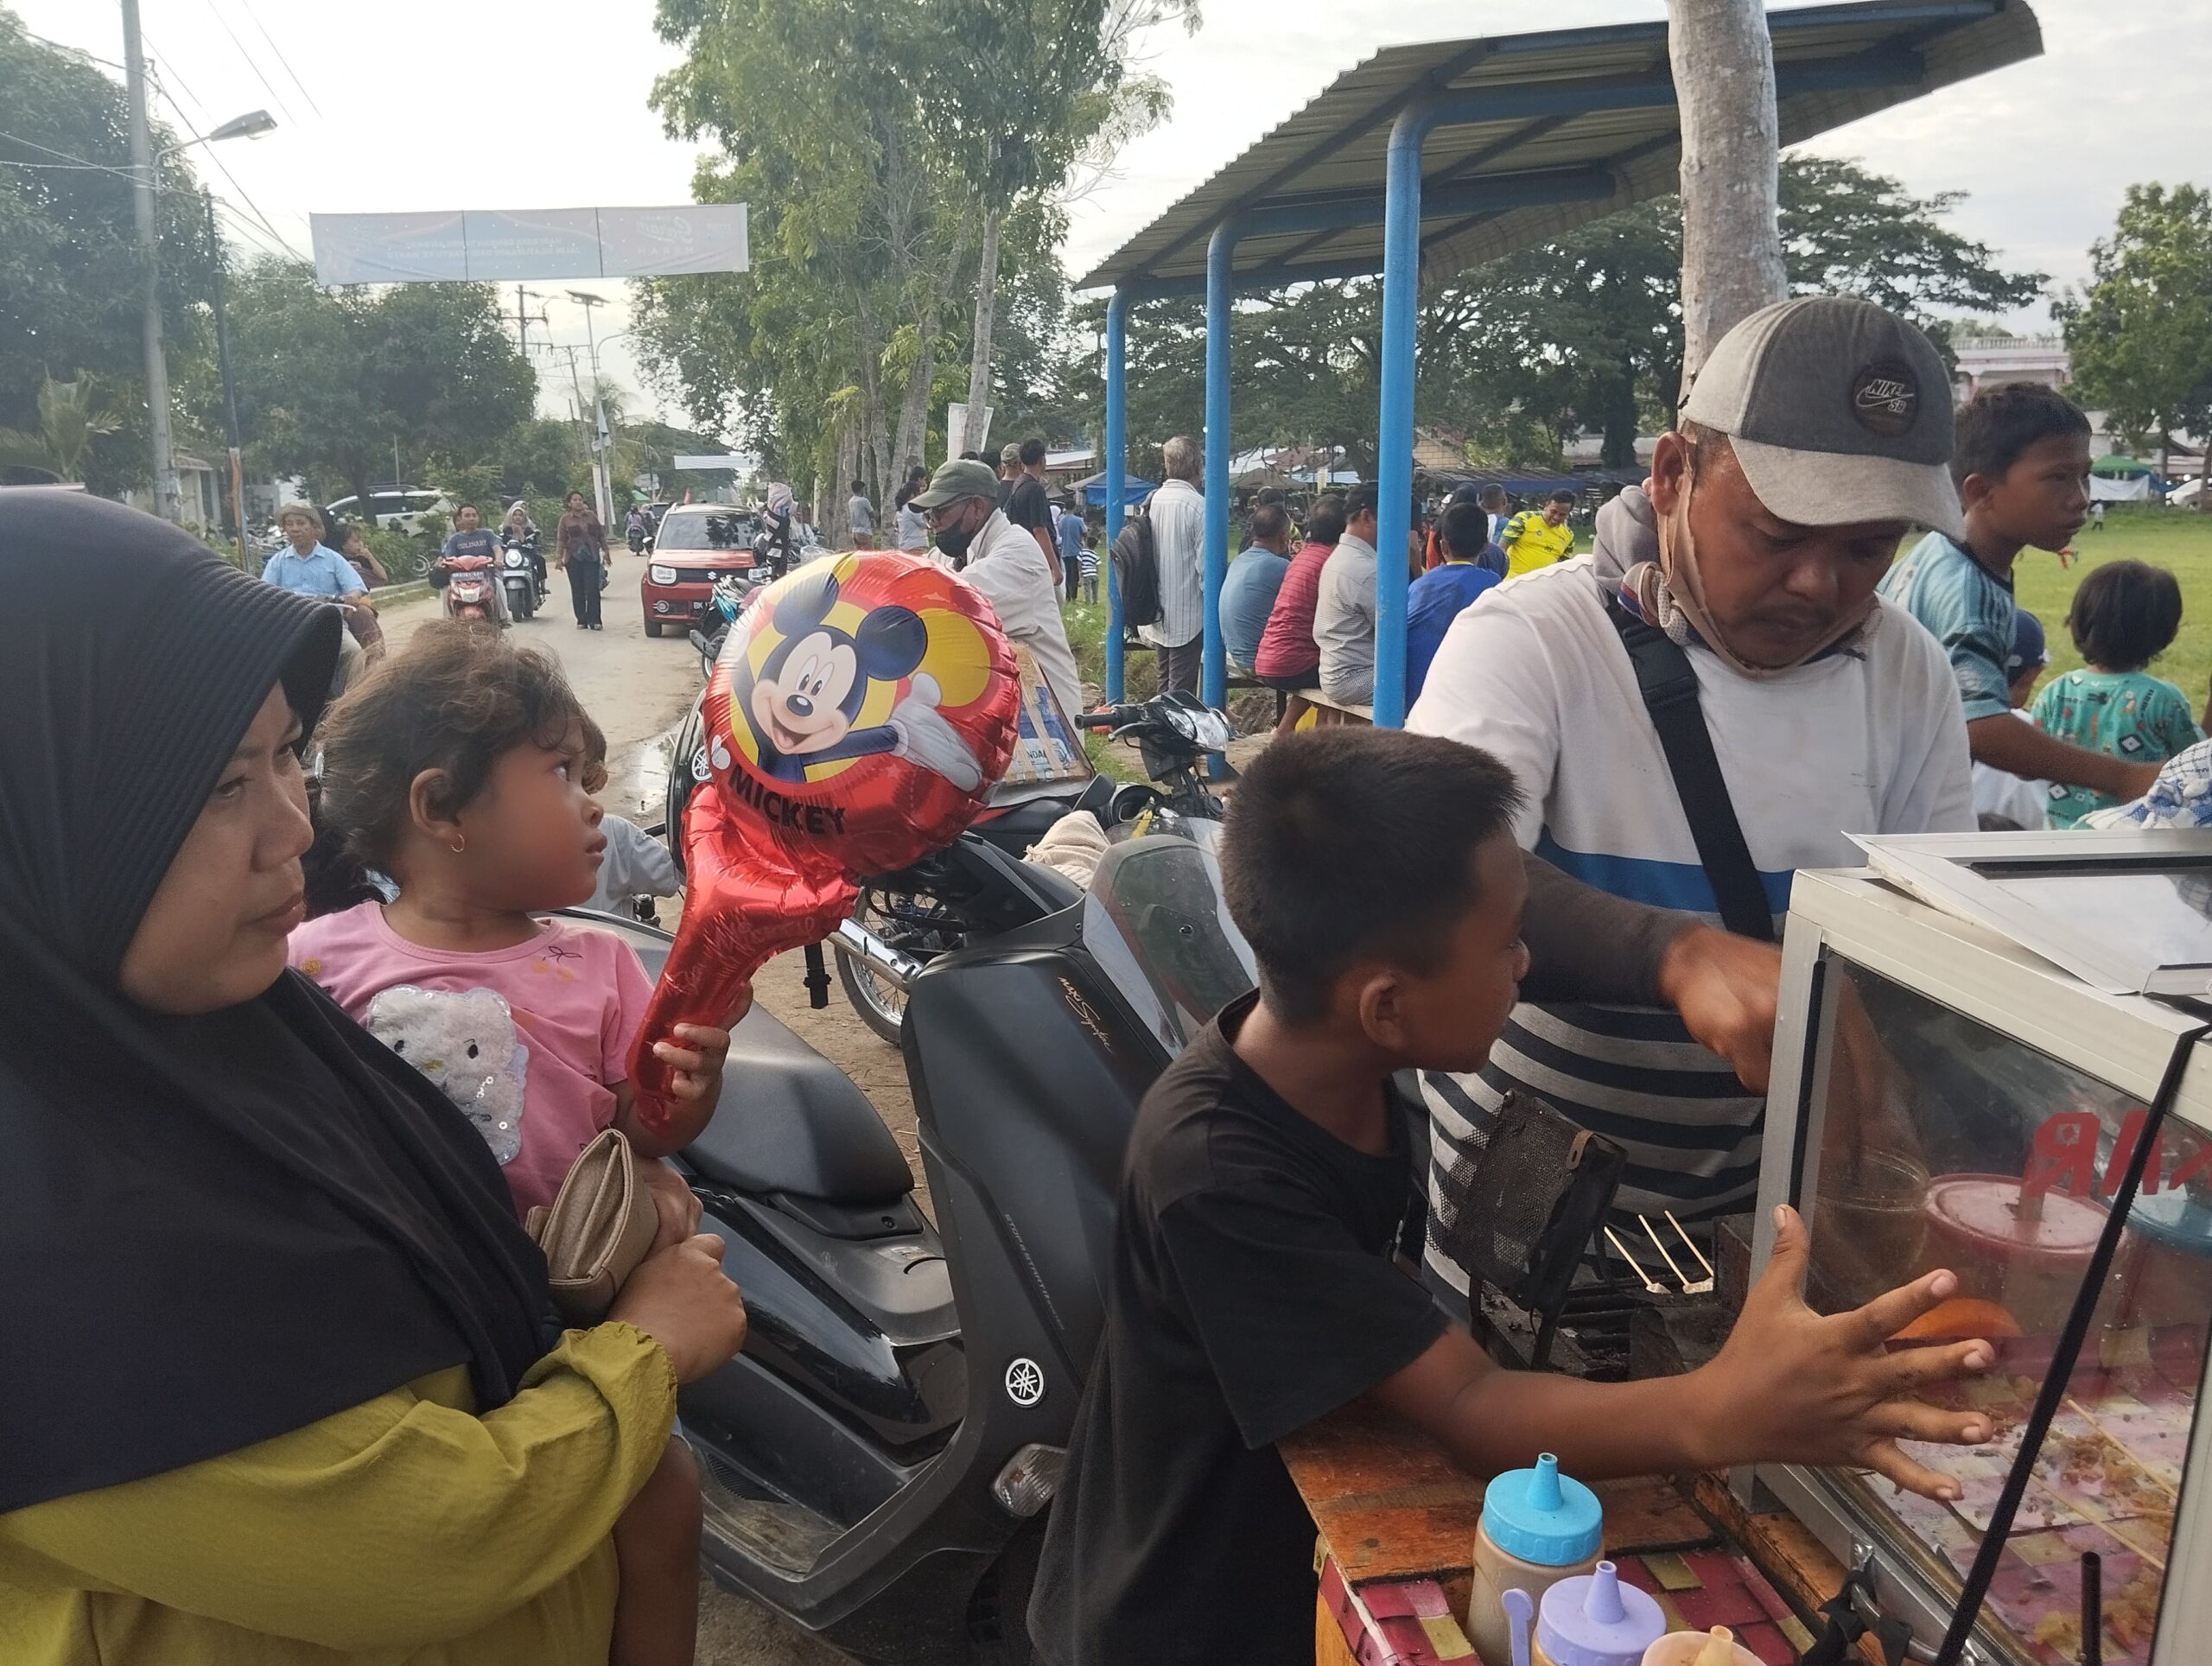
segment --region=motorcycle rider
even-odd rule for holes
[[[628,512],[626,525],[626,534],[628,548],[633,555],[644,555],[651,530],[651,525],[643,509],[637,506],[632,506]]]
[[[763,530],[756,544],[756,556],[767,566],[772,578],[780,578],[791,569],[794,547],[794,525],[797,518],[794,495],[788,483],[775,482],[767,486]]]
[[[287,503],[279,511],[278,524],[286,544],[268,556],[262,569],[262,579],[279,588],[335,603],[349,621],[365,612],[373,620],[373,605],[369,601],[366,583],[351,564],[322,541],[324,521],[322,512],[308,503]],[[341,691],[364,661],[365,649],[350,629],[340,637],[340,655],[333,682],[333,694]]]
[[[498,566],[502,547],[499,537],[480,525],[480,514],[475,505],[464,503],[455,510],[455,530],[445,539],[436,565],[449,575],[451,563],[459,558],[481,556],[490,563],[492,582],[489,587],[495,615],[502,624],[511,622],[505,602],[504,588],[498,580]]]
[[[511,506],[499,531],[502,546],[521,549],[531,564],[537,603],[543,604],[546,596],[548,582],[547,567],[540,547],[540,532],[529,513],[526,502],[519,499]]]

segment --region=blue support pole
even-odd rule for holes
[[[1104,563],[1108,610],[1105,635],[1105,699],[1110,704],[1120,704],[1124,697],[1123,605],[1110,555],[1111,544],[1121,530],[1123,518],[1122,492],[1127,475],[1126,400],[1125,397],[1127,316],[1130,296],[1124,289],[1116,288],[1109,300],[1106,316],[1105,459],[1106,474],[1105,527],[1109,558]]]
[[[1372,697],[1373,722],[1379,727],[1402,728],[1405,714],[1407,544],[1411,522],[1416,331],[1419,279],[1422,150],[1436,117],[1436,99],[1420,100],[1402,112],[1394,124],[1387,155],[1380,405],[1377,442],[1377,541],[1376,666]]]
[[[1241,232],[1234,216],[1216,227],[1210,238],[1207,253],[1205,420],[1204,483],[1205,509],[1203,558],[1204,626],[1200,692],[1205,704],[1218,709],[1226,703],[1225,652],[1219,617],[1219,600],[1229,563],[1230,418],[1230,338],[1234,253]]]

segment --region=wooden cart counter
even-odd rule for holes
[[[1282,1442],[1283,1457],[1318,1526],[1325,1565],[1315,1656],[1321,1666],[1461,1666],[1476,1660],[1458,1624],[1465,1615],[1484,1484],[1456,1467],[1426,1436],[1369,1406],[1354,1405]],[[1652,1478],[1599,1484],[1607,1549],[1627,1579],[1657,1597],[1671,1625],[1691,1631],[1726,1624],[1764,1660],[1786,1666],[1812,1642],[1806,1620],[1841,1587],[1843,1569],[1788,1515],[1745,1513],[1717,1475],[1681,1480]]]

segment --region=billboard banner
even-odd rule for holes
[[[327,285],[435,281],[524,281],[613,278],[691,273],[748,270],[747,207],[742,203],[506,211],[462,211],[310,215],[317,281]]]

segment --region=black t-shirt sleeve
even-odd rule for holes
[[[1363,1248],[1342,1222],[1286,1186],[1249,1185],[1191,1193],[1168,1205],[1159,1218],[1160,1239],[1186,1308],[1243,1440],[1252,1450],[1271,1444],[1351,1401],[1414,1361],[1441,1333],[1446,1319],[1421,1286],[1382,1256]]]

